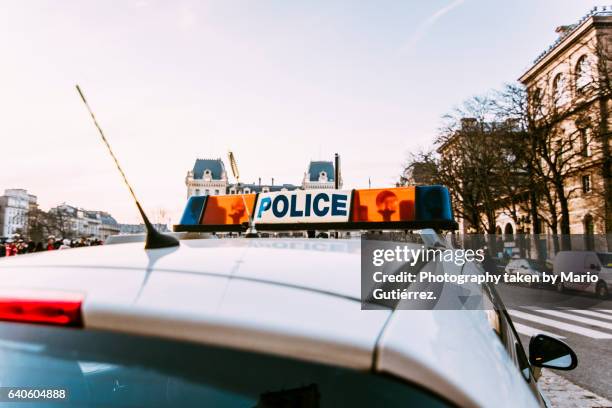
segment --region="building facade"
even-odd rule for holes
[[[610,99],[612,87],[612,11],[599,10],[595,8],[575,24],[557,28],[558,40],[537,58],[519,80],[527,89],[530,112],[537,126],[549,128],[552,133],[551,144],[560,151],[556,170],[565,172],[566,176],[563,187],[566,192],[571,234],[597,234],[612,233],[611,141],[610,137],[612,104]],[[525,230],[525,226],[516,224],[513,218],[500,211],[497,224],[499,231],[508,232]],[[522,214],[521,219],[527,219],[529,214]],[[563,156],[567,157],[561,166],[558,162],[564,160]]]
[[[330,161],[311,161],[302,181],[302,189],[308,190],[309,189],[333,189],[335,186],[335,172],[334,163]],[[339,181],[339,188],[342,188],[342,179],[340,174]]]
[[[120,230],[119,224],[109,213],[101,211],[93,211],[84,209],[69,205],[64,203],[49,210],[53,222],[51,227],[52,231],[57,237],[74,239],[79,238],[94,238],[104,240],[110,236],[119,234]]]
[[[185,180],[187,191],[187,197],[211,195],[240,194],[281,191],[290,191],[298,189],[323,189],[334,188],[335,167],[333,161],[311,161],[303,177],[301,184],[276,183],[273,177],[270,184],[262,183],[260,177],[257,183],[229,183],[223,160],[218,158],[216,159],[196,159],[192,169],[188,171]],[[340,177],[340,188],[343,186]]]
[[[28,229],[28,215],[30,210],[37,208],[37,196],[28,193],[26,189],[7,189],[0,198],[0,236],[7,237],[17,233],[25,233]]]

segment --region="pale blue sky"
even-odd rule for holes
[[[0,189],[23,187],[38,195],[43,209],[64,202],[88,208],[108,210],[122,222],[136,222],[139,218],[75,91],[74,84],[81,84],[142,202],[150,210],[166,208],[176,223],[185,203],[184,177],[196,157],[226,157],[228,147],[235,151],[243,181],[270,180],[299,184],[310,159],[332,159],[334,151],[342,155],[345,187],[366,187],[370,176],[375,187],[393,184],[408,152],[430,145],[442,115],[467,98],[516,79],[539,53],[555,40],[554,27],[574,22],[598,2],[585,1],[493,1],[489,0],[381,1],[106,1],[5,1],[0,2],[0,38],[2,54],[0,65],[0,160],[4,171],[0,176]]]

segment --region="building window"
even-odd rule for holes
[[[576,90],[579,92],[583,91],[586,86],[593,80],[592,71],[589,59],[587,55],[582,55],[579,59],[576,65]]]
[[[564,76],[561,74],[557,74],[553,81],[553,93],[554,105],[558,107],[564,105],[568,102],[566,82]]]
[[[195,196],[200,196],[200,189],[195,189]]]
[[[590,175],[585,175],[583,176],[582,177],[582,185],[583,193],[586,194],[590,192],[591,192],[591,180]]]
[[[204,195],[209,195],[210,194],[210,190],[208,189],[206,189],[204,193]]]
[[[215,195],[219,195],[220,191],[217,189],[215,189]]]
[[[250,188],[246,187],[243,189],[243,193],[246,194],[250,193]]]
[[[591,130],[588,128],[584,128],[579,130],[580,132],[581,148],[581,152],[584,157],[590,157],[591,155],[590,140]]]
[[[262,193],[263,192],[265,193],[270,191],[271,190],[267,187],[263,187],[262,189]]]

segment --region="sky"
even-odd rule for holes
[[[137,211],[74,86],[81,86],[143,206],[156,219],[163,209],[172,223],[177,223],[186,201],[185,175],[197,158],[227,158],[228,149],[235,153],[243,183],[256,181],[300,184],[310,160],[332,159],[335,151],[341,155],[344,187],[355,188],[393,185],[408,154],[431,146],[443,115],[466,99],[516,80],[537,56],[556,39],[556,26],[573,23],[599,2],[546,0],[321,1],[244,0],[196,1],[1,1],[0,9],[0,188],[24,188],[36,195],[43,210],[64,202],[87,209],[108,211],[122,223],[139,222]]]

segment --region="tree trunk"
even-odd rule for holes
[[[571,250],[570,227],[570,222],[568,200],[564,193],[563,185],[561,181],[561,183],[556,183],[555,186],[558,196],[560,206],[561,214],[560,230],[561,234],[561,246],[562,250]]]

